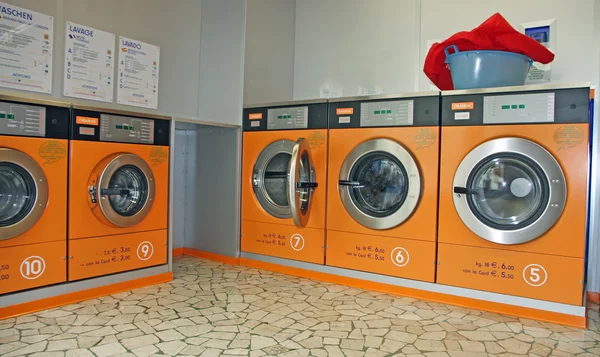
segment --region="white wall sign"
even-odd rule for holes
[[[0,61],[0,86],[10,88],[45,93],[52,93],[53,17],[48,15],[0,2]]]
[[[358,89],[358,95],[361,96],[368,96],[379,95],[383,94],[383,89],[377,86],[369,87],[365,87],[359,86]]]
[[[551,19],[547,20],[530,22],[520,24],[521,30],[524,33],[528,36],[533,38],[554,53],[556,53],[556,40],[557,36],[556,19]],[[551,81],[552,67],[552,63],[544,64],[534,61],[528,73],[526,84],[531,84],[542,83]]]
[[[107,102],[113,102],[114,68],[114,47],[115,35],[89,27],[66,21],[65,39],[64,84],[64,96]]]
[[[119,41],[117,103],[122,104],[154,109],[158,109],[159,56],[160,58],[160,47],[152,45],[120,36]]]

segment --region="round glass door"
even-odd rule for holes
[[[275,217],[284,219],[293,217],[288,197],[288,168],[294,146],[294,142],[287,140],[280,140],[270,144],[262,151],[258,157],[253,170],[253,186],[256,198],[261,206],[266,212]]]
[[[140,223],[148,214],[152,206],[154,197],[154,177],[151,169],[145,161],[137,155],[129,154],[122,154],[117,156],[107,164],[100,177],[99,182],[99,202],[102,212],[108,221],[117,226],[122,227],[128,227]]]
[[[358,208],[365,214],[375,217],[385,217],[390,215],[397,211],[405,201],[408,191],[408,179],[406,170],[402,164],[396,158],[385,152],[373,152],[362,157],[358,160],[350,172],[349,179],[361,183],[361,185],[350,191],[351,198]]]
[[[421,181],[418,167],[414,159],[406,149],[396,142],[388,139],[375,139],[363,143],[352,150],[345,160],[340,173],[339,189],[342,201],[349,214],[357,221],[367,227],[375,229],[388,229],[399,225],[409,218],[416,207],[420,197],[421,187]]]
[[[118,194],[109,195],[108,199],[114,211],[121,216],[133,216],[142,210],[147,201],[148,191],[148,181],[145,175],[138,167],[131,165],[125,165],[118,168],[113,174],[109,181],[108,190],[116,190]]]
[[[494,228],[509,230],[518,229],[527,226],[536,220],[543,212],[548,202],[548,183],[544,173],[537,164],[523,155],[515,154],[497,154],[484,159],[473,171],[468,180],[468,188],[477,192],[477,194],[468,195],[467,198],[470,208],[481,221]]]
[[[35,201],[36,193],[35,182],[29,173],[21,167],[12,163],[4,162],[0,162],[0,227],[11,226],[20,221],[30,213]]]
[[[23,233],[29,229],[37,222],[47,205],[48,191],[46,178],[41,168],[31,157],[19,151],[2,148],[0,152],[0,240],[13,238]]]
[[[470,229],[484,239],[501,244],[519,244],[535,239],[548,230],[560,216],[566,199],[566,189],[564,176],[559,165],[549,152],[533,142],[516,138],[504,138],[490,141],[479,146],[466,156],[457,171],[454,182],[454,202],[460,217]]]

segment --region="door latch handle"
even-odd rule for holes
[[[97,203],[97,187],[95,186],[89,186],[88,191],[92,203]]]
[[[101,191],[100,191],[102,196],[119,196],[117,195],[125,196],[129,195],[130,191],[131,190],[125,189],[114,188],[110,189],[101,189]]]
[[[475,195],[479,194],[477,190],[469,189],[465,187],[454,187],[453,191],[457,194]]]
[[[314,189],[314,188],[318,187],[318,183],[316,182],[299,182],[296,184],[296,188],[299,189]]]
[[[364,187],[360,182],[356,181],[343,180],[339,180],[338,184],[341,186],[346,186],[358,188]]]

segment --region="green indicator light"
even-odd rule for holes
[[[291,115],[286,115],[286,118],[290,119],[291,117]]]
[[[512,110],[513,109],[517,109],[519,107],[516,105],[511,105]]]
[[[132,126],[129,127],[130,130],[134,130],[134,127]]]
[[[520,104],[522,105],[519,105],[520,110],[521,109],[525,109],[525,105],[524,104]]]
[[[502,105],[502,107],[500,107],[504,110],[505,109],[510,109],[510,105]]]
[[[373,112],[375,113],[373,114],[378,114],[382,113],[378,110]]]
[[[6,114],[4,113],[0,113],[0,118],[6,118]]]
[[[126,130],[130,129],[129,128],[129,126],[127,125],[123,125],[123,129]]]
[[[116,129],[121,129],[124,128],[120,125],[116,125]]]
[[[278,116],[278,119],[282,119],[283,118],[280,114],[280,116]]]
[[[392,110],[387,110],[387,114],[391,114],[392,112]]]
[[[8,119],[15,119],[15,115],[13,114],[8,113],[10,114],[7,115]]]

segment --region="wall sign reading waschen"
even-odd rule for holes
[[[63,92],[65,96],[107,102],[113,102],[114,68],[114,48],[115,34],[70,22],[66,22],[65,39],[64,82],[64,88]]]
[[[120,36],[119,41],[118,74],[117,103],[122,104],[154,109],[158,109],[159,56],[160,58],[160,47]]]
[[[0,53],[0,86],[10,88],[43,93],[52,93],[53,17],[48,15],[0,2]]]

